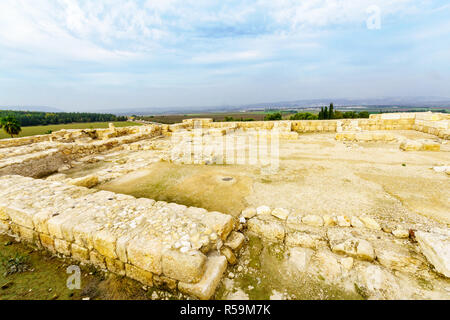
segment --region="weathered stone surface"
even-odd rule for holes
[[[409,231],[406,229],[396,229],[392,231],[392,234],[397,238],[401,239],[405,239],[409,237]]]
[[[272,240],[283,240],[285,235],[285,231],[283,226],[277,222],[261,220],[257,218],[253,218],[248,221],[248,230],[249,230],[267,239]]]
[[[80,246],[76,244],[72,244],[71,246],[72,254],[73,259],[83,262],[85,262],[89,260],[89,252],[87,249]]]
[[[142,269],[153,273],[159,275],[162,273],[162,266],[161,262],[162,258],[162,247],[160,241],[153,239],[134,239],[129,242],[127,250],[128,260],[130,263]]]
[[[351,222],[349,218],[346,216],[337,216],[337,225],[341,227],[349,227],[351,226]]]
[[[178,280],[189,283],[196,283],[200,280],[203,275],[205,267],[206,257],[205,255],[199,252],[187,253],[182,253],[177,250],[165,250],[162,255],[162,273],[166,276]]]
[[[180,291],[186,294],[192,295],[202,300],[209,300],[213,295],[227,267],[227,261],[225,257],[220,255],[212,255],[208,257],[205,267],[205,271],[203,276],[201,280],[197,283],[193,284],[191,283],[179,282],[178,287]]]
[[[44,248],[51,252],[55,252],[55,250],[54,239],[50,236],[46,234],[40,233],[39,235],[41,244]]]
[[[134,266],[129,264],[125,264],[125,266],[126,276],[142,283],[149,286],[153,286],[153,274],[150,272],[146,271]]]
[[[107,231],[108,230],[103,230],[96,233],[93,238],[94,246],[95,249],[102,255],[113,259],[117,258],[116,249],[116,239],[112,233]]]
[[[307,248],[316,249],[326,242],[321,238],[321,237],[317,235],[310,234],[302,232],[293,232],[287,234],[285,240],[286,245],[291,246],[299,246]]]
[[[352,216],[351,219],[351,226],[357,228],[363,228],[365,226],[361,220],[357,217],[356,216]]]
[[[363,222],[366,227],[367,228],[373,230],[381,230],[381,227],[378,222],[374,219],[370,217],[366,216],[359,216],[360,220]]]
[[[247,219],[253,218],[257,213],[255,208],[248,208],[242,211],[242,216]]]
[[[244,243],[245,239],[245,237],[242,233],[233,231],[226,240],[225,245],[235,251],[239,251],[242,247]]]
[[[450,278],[450,236],[440,234],[436,234],[419,231],[418,230],[415,234],[417,240],[420,246],[421,251],[438,272],[449,278]]]
[[[277,218],[282,220],[286,220],[289,215],[289,211],[287,209],[281,208],[274,208],[276,209],[272,210],[271,214]]]
[[[232,250],[228,247],[224,246],[225,247],[222,247],[220,251],[222,255],[223,255],[226,257],[229,264],[233,265],[237,263],[237,260],[235,255]]]
[[[62,254],[66,256],[71,256],[71,243],[64,240],[59,239],[55,239],[54,242],[55,249],[57,252]]]
[[[270,215],[272,210],[271,209],[270,207],[266,206],[261,206],[256,209],[257,215]]]
[[[105,257],[106,266],[108,270],[116,274],[123,276],[126,274],[125,269],[125,264],[121,261],[120,260],[108,257]]]
[[[306,272],[308,268],[309,264],[314,253],[314,250],[306,248],[302,248],[296,247],[295,248],[291,248],[289,251],[289,257],[288,261],[291,266],[297,271],[302,272]]]
[[[106,269],[105,257],[104,257],[94,250],[89,252],[89,256],[90,262],[91,263],[96,266],[102,269]]]
[[[332,246],[332,251],[336,253],[340,253],[345,254],[364,260],[373,261],[375,258],[375,254],[374,250],[372,246],[368,241],[360,239],[353,238],[345,241],[345,242]]]
[[[93,175],[89,175],[87,176],[71,180],[70,183],[76,186],[91,188],[99,184],[99,181],[98,176]]]
[[[315,215],[307,215],[302,218],[302,222],[307,225],[312,226],[318,227],[322,227],[324,223],[322,217]]]

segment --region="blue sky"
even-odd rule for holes
[[[0,105],[43,105],[68,110],[104,110],[122,108],[165,108],[179,106],[239,105],[250,103],[317,98],[368,98],[394,96],[450,96],[450,5],[448,1],[418,0],[258,0],[251,1],[175,0],[122,1],[115,0],[0,0]],[[380,21],[379,28],[373,28],[373,21]]]

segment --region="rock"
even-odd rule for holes
[[[235,251],[239,251],[243,245],[245,240],[245,236],[242,233],[234,231],[229,235],[225,243],[225,246],[227,246],[233,250]]]
[[[307,225],[312,226],[318,227],[322,227],[324,223],[322,217],[315,215],[307,215],[302,218],[302,222]]]
[[[434,267],[436,271],[442,274],[448,278],[450,278],[450,236],[445,235],[441,234],[427,233],[427,232],[418,231],[414,233],[417,241],[418,241],[420,248],[422,252],[428,260]]]
[[[275,290],[273,290],[271,296],[270,295],[270,300],[285,300],[284,295],[281,293]]]
[[[367,228],[373,230],[381,230],[381,228],[378,222],[376,222],[373,218],[366,216],[359,216],[360,220],[363,222],[366,227]]]
[[[266,239],[271,240],[276,240],[283,241],[285,236],[285,231],[283,226],[278,223],[274,221],[267,221],[261,220],[257,218],[253,218],[248,221],[248,230],[253,232]]]
[[[395,278],[392,274],[376,265],[370,265],[363,268],[358,274],[358,279],[360,283],[365,290],[369,297],[367,298],[384,299],[399,299],[398,294],[400,290],[399,286]]]
[[[233,252],[229,247],[225,246],[223,247],[222,247],[220,251],[222,255],[223,255],[226,257],[229,264],[233,265],[237,263],[237,261],[236,257]]]
[[[159,276],[162,272],[162,267],[161,263],[162,257],[162,247],[160,241],[152,239],[137,238],[130,241],[127,248],[127,254],[129,262],[133,265],[142,269],[153,273]]]
[[[246,219],[250,219],[254,217],[255,215],[256,217],[257,212],[255,208],[248,208],[244,210],[243,210],[241,215]]]
[[[372,246],[368,241],[360,239],[352,238],[342,243],[336,245],[332,247],[332,251],[336,253],[340,253],[345,254],[358,258],[362,260],[373,261],[375,258],[375,254],[374,250]]]
[[[319,274],[329,281],[334,281],[338,279],[341,275],[341,266],[336,258],[332,253],[327,250],[322,250],[317,252],[314,259],[317,263],[318,271],[319,269]]]
[[[186,294],[195,296],[202,300],[206,300],[210,299],[213,295],[227,267],[227,261],[225,257],[221,255],[215,255],[211,254],[208,258],[205,267],[205,271],[202,278],[199,282],[194,284],[179,281],[178,287],[181,292]]]
[[[341,227],[349,227],[351,226],[351,222],[349,218],[346,216],[338,216],[337,219],[337,225]]]
[[[153,274],[150,272],[141,269],[129,264],[125,264],[126,276],[142,283],[149,286],[153,286]]]
[[[82,187],[91,188],[99,184],[99,180],[97,176],[92,175],[88,175],[88,176],[75,179],[73,179],[69,182],[73,185]]]
[[[270,207],[266,206],[261,206],[256,209],[257,215],[269,215],[271,214],[271,210]]]
[[[344,269],[348,271],[352,269],[354,261],[354,259],[350,257],[346,257],[341,259],[340,262]]]
[[[351,226],[357,228],[363,228],[364,226],[363,222],[357,217],[356,216],[352,216],[351,219]]]
[[[289,215],[289,211],[287,209],[279,208],[275,208],[272,212],[271,214],[277,218],[281,219],[282,220],[286,220]]]
[[[393,231],[392,230],[392,234],[397,238],[402,239],[407,239],[409,236],[409,231],[406,229],[397,229]]]
[[[325,243],[320,236],[310,234],[302,232],[293,232],[287,234],[286,237],[285,241],[286,245],[291,246],[299,246],[307,248],[316,249],[323,243]]]
[[[166,276],[173,279],[189,283],[195,283],[199,281],[203,275],[205,268],[206,256],[200,252],[184,253],[177,250],[165,250],[162,255],[161,266],[162,264],[162,273]]]
[[[314,253],[315,252],[311,249],[305,248],[301,248],[295,247],[297,248],[291,248],[289,252],[289,255],[288,262],[296,271],[305,272],[306,272],[307,268]]]
[[[332,216],[328,215],[324,215],[323,217],[324,225],[328,227],[329,226],[335,226],[337,223],[336,218]]]

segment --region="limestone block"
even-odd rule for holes
[[[0,220],[0,234],[6,234],[9,229],[9,222],[6,220]]]
[[[242,233],[233,231],[229,236],[224,244],[233,250],[236,251],[240,250],[243,245],[245,240],[245,236]]]
[[[42,233],[49,234],[48,228],[47,225],[47,221],[52,217],[53,213],[49,210],[38,211],[34,216],[33,214],[33,223],[37,232]]]
[[[337,219],[334,217],[329,215],[325,215],[322,217],[324,221],[324,225],[328,227],[329,226],[335,226],[337,223]]]
[[[126,272],[125,271],[125,264],[122,262],[120,260],[108,257],[105,257],[106,266],[108,270],[116,274],[123,276],[125,276]]]
[[[302,218],[302,222],[307,225],[312,226],[318,227],[322,227],[324,223],[322,217],[315,215],[307,215]]]
[[[71,256],[71,243],[64,240],[58,239],[54,239],[54,244],[56,252],[57,252],[69,257]]]
[[[72,244],[71,247],[72,253],[72,257],[76,260],[78,261],[85,262],[89,260],[89,252],[87,249],[80,246],[76,244]]]
[[[55,250],[54,239],[50,236],[46,234],[41,233],[39,236],[41,244],[44,248],[51,252],[55,252]]]
[[[153,274],[150,272],[146,271],[134,266],[129,264],[125,264],[125,266],[126,276],[142,283],[149,286],[153,286]]]
[[[64,239],[64,236],[61,227],[64,222],[71,217],[67,215],[63,215],[59,214],[59,215],[54,216],[48,220],[47,219],[47,223],[48,233],[55,238],[62,239]]]
[[[342,243],[332,246],[332,251],[336,253],[340,253],[345,254],[358,258],[362,260],[373,261],[375,258],[375,252],[372,246],[368,241],[361,239],[351,238]]]
[[[34,229],[34,225],[32,220],[33,214],[32,210],[27,210],[10,207],[6,208],[4,209],[6,209],[6,213],[10,218],[12,222],[18,225],[29,228],[30,229]]]
[[[190,283],[183,282],[179,282],[178,287],[180,291],[186,294],[195,296],[202,300],[209,300],[213,295],[227,267],[227,261],[225,257],[221,255],[210,255],[207,260],[205,266],[205,271],[202,278],[199,282],[194,284]]]
[[[363,228],[365,226],[363,222],[357,217],[356,216],[352,216],[351,219],[351,226],[357,228]]]
[[[218,212],[210,212],[202,218],[202,222],[211,228],[219,235],[222,240],[226,240],[226,239],[230,233],[234,228],[234,221],[232,216],[228,215]]]
[[[154,275],[153,278],[153,282],[155,286],[166,289],[173,290],[177,289],[178,283],[179,282],[175,280],[161,275]]]
[[[415,235],[420,247],[422,252],[428,260],[434,267],[436,271],[442,274],[448,278],[450,278],[450,236],[441,234],[427,233],[428,232],[417,231]]]
[[[0,206],[0,220],[9,220],[10,218],[7,212],[7,208]]]
[[[160,275],[162,272],[162,247],[161,243],[156,239],[152,239],[139,238],[131,240],[128,244],[127,250],[128,262],[142,269],[154,273],[152,274]]]
[[[319,274],[327,280],[330,281],[334,281],[339,278],[340,278],[341,274],[341,265],[337,259],[332,253],[327,250],[318,251],[314,257],[314,259],[316,262],[318,269]]]
[[[110,232],[106,230],[102,230],[94,234],[93,240],[94,248],[103,256],[115,259],[117,258],[116,249],[116,239],[114,235]]]
[[[128,243],[131,239],[132,238],[128,235],[125,235],[118,238],[116,244],[116,253],[118,257],[122,262],[126,263],[128,262],[127,253],[127,247]]]
[[[398,228],[394,230],[393,229],[392,233],[395,237],[401,239],[405,239],[409,237],[409,231],[406,229],[400,229]]]
[[[276,208],[270,213],[277,218],[282,220],[286,220],[289,215],[289,211],[287,209],[281,208]]]
[[[81,246],[85,247],[91,250],[94,248],[94,235],[97,231],[99,226],[89,221],[83,223],[79,223],[73,226],[72,233],[76,243]]]
[[[70,184],[77,186],[89,188],[91,188],[99,184],[99,181],[98,176],[93,175],[89,175],[87,176],[75,179],[70,180]]]
[[[367,228],[373,230],[381,230],[381,227],[378,222],[374,219],[368,216],[359,216],[360,220],[363,222],[366,227]]]
[[[321,245],[325,243],[320,236],[315,235],[302,232],[294,232],[292,233],[288,233],[286,236],[286,240],[285,238],[286,245],[291,246],[299,246],[307,248],[316,249]]]
[[[266,239],[271,240],[277,240],[284,241],[285,232],[284,227],[280,224],[276,222],[272,221],[265,221],[257,218],[253,218],[248,221],[248,230],[253,232]]]
[[[271,208],[267,206],[261,206],[256,209],[257,215],[270,215],[271,213]]]
[[[351,226],[351,222],[349,218],[346,216],[337,216],[337,225],[341,227],[349,227]]]
[[[393,245],[388,246],[384,246],[379,249],[375,249],[377,258],[381,265],[387,268],[401,272],[405,272],[416,273],[422,265],[421,261],[416,258],[412,256],[408,249],[407,249],[402,246],[391,244]]]
[[[33,230],[19,225],[18,227],[21,240],[34,244],[38,242],[39,242],[39,237],[38,233]]]
[[[89,259],[92,264],[102,269],[106,269],[105,257],[101,255],[97,252],[93,250],[89,252]]]
[[[232,250],[228,247],[227,246],[224,246],[220,249],[220,253],[227,258],[228,263],[232,265],[236,264],[237,262],[236,256],[235,255]]]
[[[178,280],[189,283],[195,283],[199,281],[203,275],[205,269],[206,256],[200,252],[190,253],[183,253],[178,250],[165,250],[162,255],[162,271],[165,276]]]

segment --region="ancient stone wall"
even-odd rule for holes
[[[235,231],[235,223],[232,217],[218,212],[209,212],[204,209],[163,202],[156,202],[150,199],[139,199],[129,196],[68,185],[58,182],[40,180],[18,176],[5,176],[0,178],[0,233],[6,233],[48,251],[105,269],[120,275],[124,275],[150,286],[156,285],[178,290],[201,299],[209,299],[213,294],[227,266],[227,258],[235,261],[234,252],[242,246],[244,239],[243,235]]]

